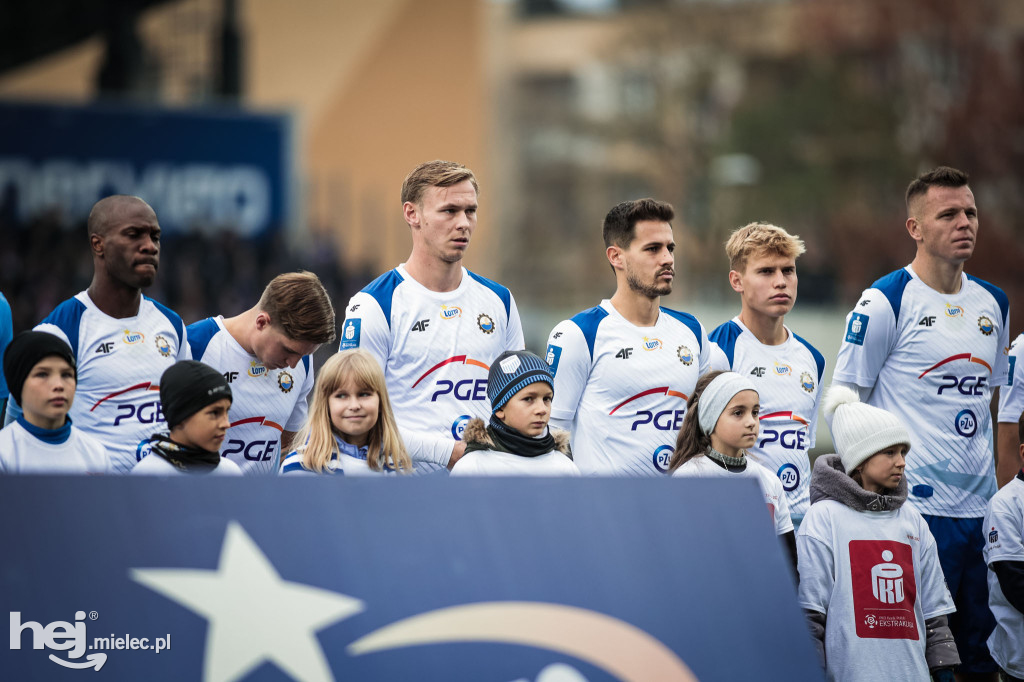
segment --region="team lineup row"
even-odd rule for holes
[[[660,307],[660,297],[671,292],[674,270],[671,205],[649,199],[623,203],[611,209],[604,223],[605,250],[617,282],[614,296],[554,327],[543,355],[553,375],[552,424],[569,432],[575,465],[583,474],[652,475],[667,472],[697,379],[712,369],[732,369],[753,381],[760,399],[760,437],[745,451],[776,475],[797,525],[808,511],[812,477],[807,452],[814,443],[825,365],[824,356],[783,324],[796,299],[800,240],[773,225],[753,224],[735,231],[727,246],[730,285],[741,295],[740,315],[709,334],[694,316]],[[868,287],[850,315],[833,377],[869,403],[897,415],[909,430],[914,452],[905,471],[910,498],[925,517],[976,523],[962,547],[945,545],[938,531],[939,553],[959,614],[988,611],[980,521],[996,488],[989,403],[993,387],[1006,386],[1000,393],[999,484],[1006,484],[1020,468],[1019,440],[1004,448],[1004,432],[1014,437],[1024,401],[1009,369],[1020,345],[1010,353],[1008,302],[1001,290],[962,272],[977,237],[977,209],[965,175],[944,167],[918,177],[907,190],[907,231],[918,247],[914,262]],[[275,278],[255,307],[232,318],[210,318],[185,327],[178,315],[140,294],[154,280],[159,262],[159,224],[148,204],[134,197],[111,197],[98,202],[88,220],[95,275],[89,289],[62,304],[37,327],[66,340],[76,359],[78,398],[69,412],[76,427],[97,437],[110,452],[114,470],[124,473],[145,457],[166,410],[157,398],[162,372],[178,360],[194,358],[216,369],[232,387],[230,425],[219,452],[248,473],[276,473],[296,434],[309,421],[306,398],[314,386],[310,353],[335,335],[334,310],[314,275],[292,274]],[[476,224],[478,185],[471,171],[457,164],[432,161],[412,171],[402,186],[402,209],[414,243],[408,260],[365,287],[349,301],[341,327],[341,349],[364,348],[382,367],[397,429],[418,471],[456,467],[466,448],[462,435],[471,419],[491,420],[486,374],[501,352],[523,348],[523,333],[514,298],[506,288],[461,267]],[[954,621],[964,672],[983,674],[996,669],[981,639],[962,643]],[[947,569],[946,553],[951,565],[970,555],[983,572]],[[9,421],[18,417],[18,400],[8,407]],[[976,628],[990,631],[991,613]]]

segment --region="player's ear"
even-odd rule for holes
[[[911,237],[916,241],[922,241],[923,239],[921,232],[919,223],[915,217],[912,216],[907,218],[906,224],[906,228]]]
[[[270,327],[272,322],[268,313],[264,311],[259,311],[256,318],[255,323],[257,330],[261,331]]]
[[[89,235],[90,247],[93,255],[101,258],[104,254],[104,243],[102,235],[94,232]]]
[[[740,273],[734,270],[730,270],[728,274],[729,283],[733,290],[741,294],[743,291],[742,281]]]
[[[403,216],[406,222],[413,228],[419,228],[421,219],[421,211],[419,206],[413,202],[408,202],[408,201],[403,204]]]
[[[615,244],[609,245],[606,250],[606,257],[614,269],[623,269],[623,249]]]

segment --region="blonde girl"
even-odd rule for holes
[[[396,425],[382,370],[376,360],[363,349],[351,349],[334,354],[321,368],[316,380],[307,421],[293,442],[303,444],[286,457],[281,468],[281,473],[342,473],[346,475],[363,475],[388,471],[410,472],[412,464]]]

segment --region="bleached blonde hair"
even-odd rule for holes
[[[334,354],[321,368],[315,383],[307,421],[294,440],[302,451],[303,466],[312,472],[323,473],[337,449],[335,436],[344,436],[330,421],[329,397],[350,379],[360,388],[376,393],[379,399],[378,421],[371,427],[367,443],[367,463],[372,470],[380,471],[387,467],[405,473],[412,471],[412,463],[398,430],[387,391],[384,374],[378,362],[364,349],[351,349]]]
[[[745,269],[751,256],[772,255],[795,259],[804,253],[806,249],[803,241],[798,236],[792,235],[782,228],[766,222],[753,222],[734,231],[724,246],[730,262],[730,269],[742,273]]]

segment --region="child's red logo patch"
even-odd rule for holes
[[[919,636],[914,608],[916,601],[916,585],[914,573],[912,546],[900,542],[859,540],[849,542],[855,623],[858,637],[865,638],[918,640]]]

